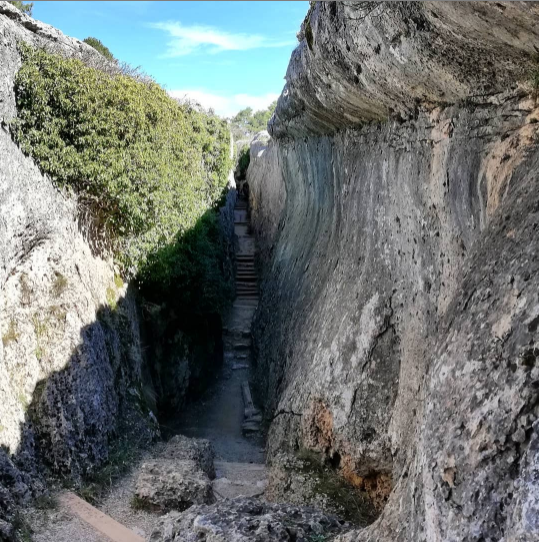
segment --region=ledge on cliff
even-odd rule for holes
[[[504,91],[525,81],[533,69],[537,69],[539,46],[539,4],[531,2],[317,2],[312,4],[298,36],[301,41],[293,53],[286,75],[286,83],[274,115],[269,124],[269,130],[273,137],[332,133],[340,129],[396,116],[405,119],[415,116],[419,107],[442,105],[456,102],[470,96],[489,95]]]

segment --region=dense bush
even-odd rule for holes
[[[229,133],[225,122],[180,105],[155,83],[144,84],[124,75],[112,76],[86,66],[78,60],[60,57],[23,45],[21,49],[23,64],[16,78],[15,89],[19,116],[13,126],[14,136],[21,146],[58,185],[70,187],[78,193],[81,200],[89,204],[109,237],[115,240],[117,257],[129,274],[144,273],[149,261],[154,266],[158,254],[166,254],[166,261],[172,261],[165,248],[170,245],[176,246],[183,235],[194,228],[205,213],[219,201],[226,185],[229,166]],[[162,264],[161,271],[164,276],[167,271]]]
[[[100,53],[106,58],[111,61],[115,61],[114,57],[110,50],[98,39],[93,37],[89,37],[82,40],[86,43],[92,47]]]
[[[250,163],[250,146],[246,145],[239,151],[237,164],[236,171],[237,177],[240,179],[245,179],[248,167]]]

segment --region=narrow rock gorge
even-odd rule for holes
[[[344,478],[365,489],[383,513],[373,525],[337,540],[534,540],[539,536],[537,426],[537,321],[539,316],[537,235],[538,219],[539,112],[530,75],[538,70],[538,4],[531,2],[380,2],[312,3],[288,68],[285,87],[268,128],[271,136],[260,134],[252,144],[248,178],[263,275],[261,300],[254,327],[258,385],[269,421],[268,462],[282,450],[319,452]]]
[[[156,85],[133,72],[125,73],[90,46],[28,16],[7,2],[0,4],[0,540],[21,542],[125,540],[110,534],[115,529],[130,540],[160,542],[353,542],[534,541],[539,539],[539,2],[310,2],[286,75],[286,83],[268,127],[251,141],[246,183],[226,177],[232,164],[229,126],[214,115],[174,101]],[[134,86],[138,105],[152,95],[190,135],[189,145],[164,158],[162,171],[171,187],[186,170],[181,187],[193,192],[157,192],[168,213],[163,231],[144,229],[151,213],[137,208],[133,222],[142,221],[121,243],[102,225],[87,193],[60,182],[28,142],[38,131],[20,97],[40,75],[56,66]],[[125,264],[125,254],[138,258],[151,245],[138,273]],[[133,193],[152,181],[155,168],[145,166]],[[158,115],[144,110],[137,122],[151,130]],[[32,53],[39,59],[27,79],[18,79]],[[48,110],[59,103],[47,82]],[[111,475],[119,451],[124,471]],[[148,139],[165,148],[158,129]],[[193,155],[169,171],[171,160]],[[189,207],[186,216],[170,212]]]

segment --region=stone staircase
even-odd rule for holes
[[[258,302],[258,284],[255,263],[256,249],[254,237],[250,230],[247,201],[238,198],[235,208],[236,260],[237,265],[236,278],[236,298],[224,326],[223,335],[225,361],[234,373],[230,380],[239,384],[239,389],[235,387],[236,400],[241,400],[243,417],[241,428],[243,435],[259,435],[262,416],[253,403],[249,382],[252,345],[251,326]],[[213,483],[215,495],[218,499],[235,497],[241,495],[250,497],[261,496],[266,486],[266,469],[264,463],[253,463],[242,461],[216,461],[216,478]]]
[[[258,284],[255,263],[256,248],[254,236],[251,234],[247,202],[239,197],[234,210],[236,243],[236,298],[224,329],[225,356],[232,360],[232,370],[250,369],[252,344],[251,339],[251,325],[258,302]],[[261,413],[254,406],[250,392],[248,380],[244,380],[241,387],[244,404],[244,422],[242,427],[244,434],[259,432],[262,419]]]

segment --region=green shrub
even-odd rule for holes
[[[250,163],[250,149],[249,145],[242,148],[239,154],[238,159],[237,171],[240,179],[244,179],[246,176],[247,170]]]
[[[21,44],[22,65],[16,77],[15,87],[18,115],[12,126],[13,136],[27,154],[60,186],[74,190],[82,203],[89,206],[103,234],[113,242],[117,260],[127,276],[139,275],[141,279],[147,278],[149,269],[156,270],[164,284],[171,276],[192,279],[184,264],[196,260],[196,276],[213,274],[219,270],[207,270],[219,257],[220,245],[213,234],[212,225],[216,219],[205,215],[218,204],[225,189],[229,167],[229,132],[225,122],[184,105],[179,104],[154,82],[141,82],[124,75],[111,75],[84,65],[80,60],[61,57]],[[193,238],[204,251],[200,261],[190,252]],[[198,284],[201,289],[212,290],[214,285]]]
[[[192,229],[183,235],[177,237],[176,243],[170,243],[160,251],[151,255],[141,272],[141,277],[145,285],[144,292],[148,298],[163,302],[173,299],[174,311],[181,322],[193,315],[217,314],[222,313],[232,294],[231,284],[226,280],[223,272],[225,252],[217,214],[213,212],[206,212]]]
[[[266,109],[253,112],[252,108],[248,107],[240,111],[230,120],[231,130],[236,140],[242,139],[263,130],[267,130],[267,124],[274,112],[278,101],[274,100]]]
[[[11,4],[27,15],[32,16],[33,4],[34,6],[33,2],[25,2],[17,0],[13,0],[8,2]]]
[[[99,39],[93,37],[89,37],[82,40],[86,43],[92,47],[100,53],[106,58],[111,61],[115,61],[115,58],[111,52]]]

